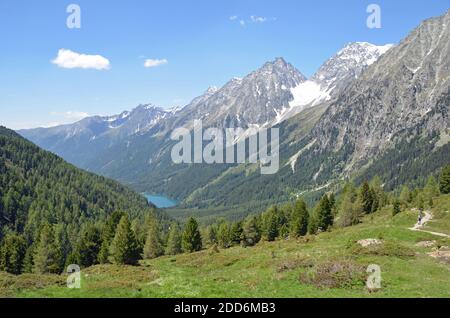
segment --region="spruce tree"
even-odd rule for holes
[[[260,232],[258,228],[257,221],[255,217],[248,217],[245,221],[243,225],[242,239],[241,242],[244,247],[251,246],[253,246],[259,242],[261,237]]]
[[[177,223],[173,223],[170,227],[167,245],[165,254],[170,255],[176,255],[181,253],[182,252],[181,243],[181,232],[179,227]]]
[[[275,206],[273,206],[265,213],[263,217],[264,223],[264,231],[265,237],[269,242],[272,241],[276,240],[276,239],[279,235],[279,221],[278,208]]]
[[[397,215],[397,214],[401,213],[401,206],[400,201],[399,199],[395,199],[393,205],[393,216]]]
[[[333,216],[331,208],[328,197],[329,196],[325,194],[320,201],[316,208],[316,224],[317,228],[323,230],[321,231],[326,231],[333,223]]]
[[[231,235],[230,226],[227,222],[223,221],[219,224],[219,225],[217,233],[218,245],[223,248],[229,248],[231,245]]]
[[[309,213],[306,204],[303,199],[298,199],[294,205],[291,217],[290,224],[290,232],[292,236],[297,237],[306,235],[308,231],[308,227]]]
[[[108,263],[109,261],[109,257],[110,245],[115,235],[117,227],[121,219],[126,213],[119,211],[115,211],[109,216],[105,225],[102,232],[102,243],[98,257],[98,261],[103,264]]]
[[[93,265],[98,264],[98,255],[100,250],[101,244],[101,234],[99,230],[95,225],[89,224],[83,231],[80,239],[77,245],[75,255],[76,264],[83,267],[88,267]]]
[[[143,259],[151,259],[156,258],[164,254],[164,252],[161,240],[161,235],[158,221],[154,217],[148,221],[147,234],[143,252]]]
[[[3,240],[2,245],[0,248],[0,271],[5,271],[12,274],[18,275],[22,273],[24,265],[24,261],[27,248],[26,240],[20,235],[16,233],[7,233]]]
[[[205,233],[206,245],[212,246],[218,243],[217,236],[217,228],[216,224],[211,224],[213,225],[210,225],[206,228]]]
[[[47,223],[41,229],[35,252],[33,259],[33,272],[38,274],[53,273],[60,274],[60,266],[59,261],[57,258],[57,251],[55,247],[55,237],[54,233],[53,226]]]
[[[450,194],[450,165],[447,165],[443,170],[441,174],[440,181],[440,192],[443,194]]]
[[[202,241],[197,221],[193,218],[191,217],[186,224],[183,232],[182,239],[182,248],[184,252],[193,253],[191,252],[200,251],[202,248]]]
[[[369,184],[366,180],[362,185],[360,189],[360,199],[362,204],[363,212],[366,214],[373,212],[374,201],[372,189],[371,189]]]
[[[408,186],[404,185],[402,188],[399,199],[400,199],[401,204],[405,207],[407,207],[411,202],[411,194],[410,190]]]
[[[121,219],[117,228],[116,233],[112,242],[110,248],[111,261],[115,264],[136,265],[138,261],[139,257],[139,247],[136,239],[134,234],[131,229],[131,225],[128,216],[124,215]]]
[[[433,176],[430,176],[424,189],[424,191],[426,195],[428,200],[431,198],[438,196],[440,193],[439,185],[438,184],[436,180]]]
[[[231,244],[234,245],[238,245],[240,244],[243,231],[243,229],[242,222],[235,222],[232,226],[230,232]]]

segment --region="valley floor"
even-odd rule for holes
[[[359,225],[297,240],[263,242],[252,248],[235,247],[217,252],[206,250],[196,253],[145,261],[139,266],[133,267],[110,265],[98,265],[82,271],[81,289],[70,289],[66,287],[66,276],[43,276],[28,274],[16,277],[5,273],[0,273],[0,297],[153,297],[157,298],[184,297],[248,297],[252,298],[275,297],[295,297],[450,297],[450,258],[444,257],[449,251],[450,239],[410,229],[416,222],[417,214],[414,210],[392,217],[390,207],[382,211],[368,217]],[[423,229],[450,234],[450,195],[438,199],[432,212],[434,217]],[[366,286],[366,269],[371,263],[381,267],[381,290],[369,292]],[[356,241],[374,238],[383,244],[363,248]]]

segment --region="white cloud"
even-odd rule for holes
[[[263,17],[256,16],[252,15],[250,18],[253,23],[263,23],[267,21],[267,18]]]
[[[248,24],[261,24],[270,21],[275,21],[278,19],[276,18],[269,18],[261,16],[260,16],[253,15],[248,18],[250,19],[239,19],[239,17],[237,16],[233,16],[229,17],[229,20],[234,22],[235,20],[240,26],[244,27]]]
[[[144,67],[149,68],[161,66],[169,63],[167,59],[147,59],[144,64]]]
[[[102,56],[98,55],[92,55],[82,54],[66,49],[60,49],[56,58],[51,62],[61,68],[73,69],[77,68],[86,69],[106,70],[110,69],[110,64],[109,60]]]

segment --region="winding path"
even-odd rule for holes
[[[442,237],[450,238],[450,235],[449,235],[442,233],[423,230],[423,228],[429,221],[433,219],[433,218],[432,214],[428,211],[424,211],[425,215],[422,220],[421,222],[417,222],[415,226],[409,229],[413,231],[418,231]]]

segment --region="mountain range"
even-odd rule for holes
[[[24,130],[18,132],[38,145],[59,155],[77,166],[115,179],[141,192],[162,193],[181,201],[180,211],[174,211],[174,215],[183,215],[187,209],[201,217],[218,216],[232,217],[250,212],[269,203],[283,202],[294,196],[304,195],[313,197],[350,178],[361,180],[379,175],[387,188],[392,189],[405,182],[419,182],[422,177],[434,172],[449,161],[450,122],[448,116],[450,101],[450,50],[450,11],[442,16],[426,20],[397,45],[378,46],[364,42],[350,43],[323,64],[314,76],[309,79],[281,57],[269,62],[243,78],[234,78],[220,88],[211,88],[181,109],[165,110],[149,104],[140,106],[115,116],[86,118],[74,124],[55,127]],[[193,120],[202,120],[204,127],[280,128],[280,148],[281,170],[274,176],[261,176],[255,164],[189,165],[174,165],[169,154],[174,143],[169,135],[177,127],[192,128]]]

